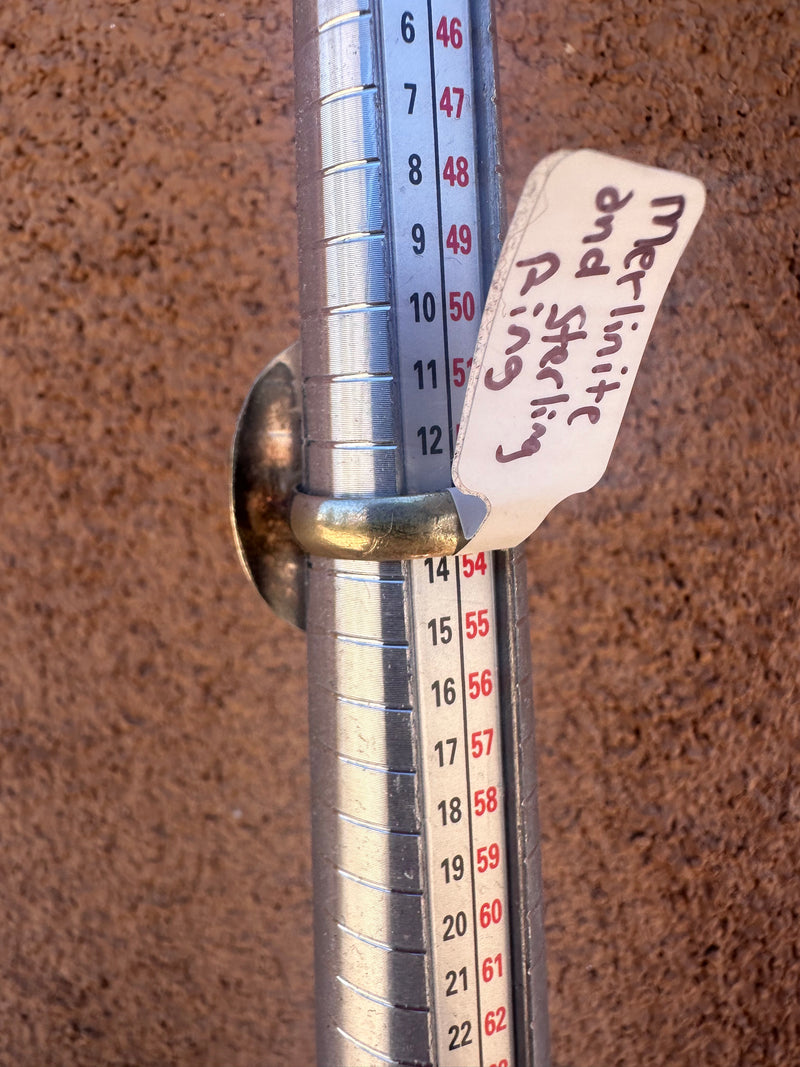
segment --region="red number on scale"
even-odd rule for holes
[[[463,156],[455,157],[449,155],[443,170],[443,178],[450,183],[451,187],[457,185],[462,188],[469,186],[469,164],[467,158]]]
[[[485,575],[486,571],[486,566],[485,554],[482,552],[473,557],[468,555],[461,556],[461,573],[464,578],[470,578],[475,572]]]
[[[460,49],[463,44],[463,37],[461,20],[457,18],[453,18],[448,21],[447,16],[442,16],[438,24],[436,32],[436,39],[442,43],[445,48],[452,46],[455,49]]]
[[[484,790],[477,790],[474,795],[474,810],[477,818],[487,812],[492,813],[496,811],[498,806],[497,789],[494,785]]]
[[[506,1011],[505,1007],[500,1007],[492,1011],[488,1011],[484,1018],[484,1031],[487,1036],[491,1036],[496,1033],[506,1029],[506,1020],[505,1022]]]
[[[489,630],[488,609],[467,612],[465,616],[465,629],[467,638],[471,640],[479,636],[488,636]]]
[[[454,386],[459,387],[466,385],[467,375],[473,362],[472,358],[465,361],[463,357],[454,357],[451,364],[452,370],[451,381]]]
[[[452,118],[455,110],[455,118],[460,119],[462,112],[465,93],[463,88],[446,86],[442,93],[439,104],[439,109],[444,112],[448,118]]]
[[[459,321],[463,315],[465,321],[472,321],[475,314],[475,299],[472,293],[467,291],[462,294],[456,290],[449,293],[449,310],[451,321]]]
[[[492,695],[493,687],[491,670],[487,668],[481,672],[471,672],[468,677],[469,691],[469,695],[471,699],[478,699],[481,695],[486,696]]]
[[[502,919],[502,903],[497,897],[493,901],[482,904],[479,915],[480,926],[485,929],[494,924],[499,924]]]
[[[447,238],[445,243],[447,248],[451,250],[454,255],[461,254],[467,255],[471,252],[472,244],[471,228],[465,224],[458,226],[454,223],[449,229]]]
[[[495,977],[502,977],[503,972],[502,963],[502,954],[498,954],[492,958],[491,956],[484,959],[482,965],[482,977],[484,982],[489,982]]]
[[[473,732],[471,736],[471,755],[475,758],[479,758],[484,755],[488,756],[491,752],[493,737],[493,728],[488,728],[480,731]]]
[[[476,855],[476,865],[479,873],[484,873],[490,869],[494,870],[499,866],[500,860],[500,849],[498,843],[493,843],[488,846],[478,848]]]

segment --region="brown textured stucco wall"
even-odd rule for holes
[[[269,614],[238,570],[227,522],[227,453],[238,407],[258,369],[297,334],[290,4],[285,2],[5,0],[0,7],[0,425],[3,522],[0,526],[0,1055],[1,1067],[250,1067],[310,1063],[313,1057],[304,641]],[[790,1],[504,3],[498,17],[510,204],[533,163],[555,148],[589,146],[693,173],[707,184],[708,207],[657,321],[609,473],[601,487],[560,507],[529,545],[554,1059],[556,1067],[793,1067],[800,1059],[800,813],[798,695],[800,304],[798,219],[800,14]]]

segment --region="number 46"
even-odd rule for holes
[[[460,49],[463,44],[463,36],[461,20],[457,18],[453,18],[448,21],[447,16],[442,16],[438,24],[436,32],[436,39],[442,43],[445,48],[452,46],[455,49]]]

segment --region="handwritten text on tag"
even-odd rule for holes
[[[587,150],[547,157],[529,177],[503,249],[482,319],[453,466],[454,484],[464,493],[480,496],[489,512],[468,550],[509,547],[525,539],[561,499],[594,486],[605,470],[655,316],[673,272],[702,211],[705,191],[696,179]]]

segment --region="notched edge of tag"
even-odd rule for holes
[[[475,537],[487,519],[491,509],[490,502],[484,497],[476,494],[464,492],[456,486],[448,488],[457,511],[464,534],[469,541]]]

